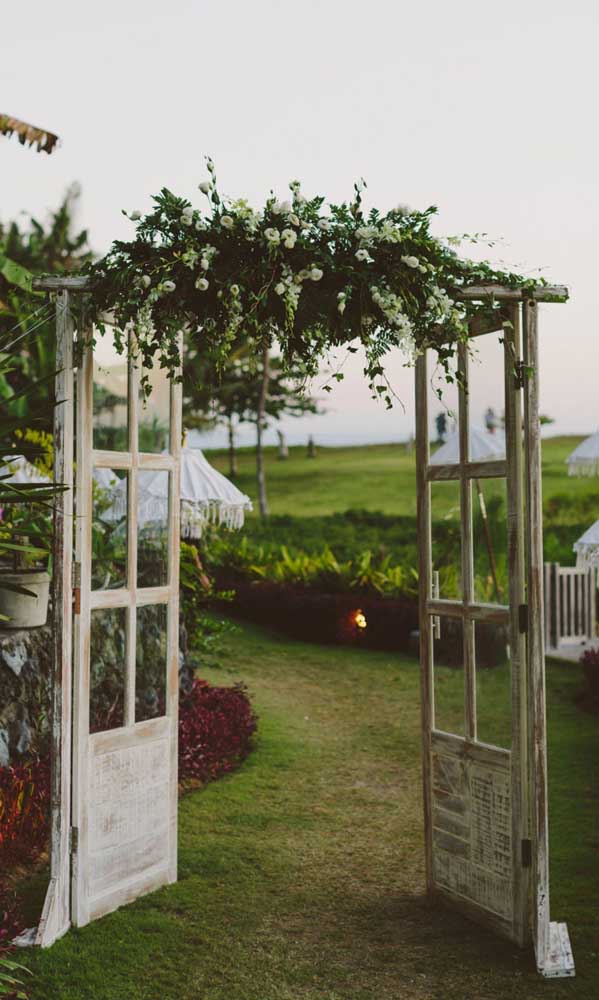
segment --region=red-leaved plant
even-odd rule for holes
[[[181,779],[212,780],[232,770],[248,756],[253,746],[253,736],[257,727],[257,721],[244,686],[240,684],[230,688],[213,687],[203,680],[196,679],[187,695],[181,697],[179,716],[179,775]]]
[[[46,845],[48,836],[50,813],[50,763],[47,757],[35,757],[25,763],[0,768],[0,868],[21,863],[26,863],[36,858]]]

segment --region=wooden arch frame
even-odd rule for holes
[[[521,370],[533,373],[524,411],[524,447],[527,455],[525,489],[529,528],[526,534],[526,560],[520,571],[522,578],[511,582],[525,593],[528,612],[526,656],[530,727],[526,743],[526,766],[531,793],[529,814],[532,902],[530,927],[522,929],[521,942],[533,938],[539,971],[547,975],[574,975],[574,967],[565,925],[550,923],[547,841],[547,781],[544,653],[542,517],[540,431],[538,405],[538,369],[537,302],[567,302],[568,290],[563,286],[539,286],[528,290],[493,284],[456,289],[453,296],[458,300],[480,302],[481,310],[471,323],[472,337],[502,329],[504,321],[514,322],[521,314],[524,345]],[[53,609],[54,641],[51,878],[36,943],[47,947],[68,930],[71,920],[71,821],[72,629],[71,624],[73,593],[72,552],[65,528],[73,517],[73,418],[72,329],[68,306],[69,294],[90,290],[87,277],[34,279],[35,289],[57,293],[57,360],[55,432],[55,477],[68,488],[56,500],[54,559],[56,570]],[[441,602],[432,600],[430,554],[430,483],[433,479],[428,464],[428,427],[421,415],[417,445],[418,535],[429,542],[420,545],[420,592],[423,771],[425,795],[425,848],[428,889],[434,890],[432,874],[431,817],[428,809],[431,765],[430,726],[426,708],[431,680],[422,650],[430,639],[431,615]],[[420,399],[423,399],[423,368],[419,364],[416,376]],[[471,473],[462,459],[458,477],[464,484]],[[443,479],[443,466],[434,475]],[[462,440],[462,453],[467,455],[467,447]]]

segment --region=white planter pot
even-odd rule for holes
[[[46,624],[48,608],[50,577],[46,571],[36,570],[22,570],[17,572],[7,571],[0,566],[0,613],[8,618],[8,621],[0,619],[0,627],[7,628],[24,628],[42,626]],[[4,583],[23,587],[32,592],[34,596],[17,593],[3,588]]]

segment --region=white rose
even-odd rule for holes
[[[209,288],[209,283],[207,279],[201,277],[196,280],[195,285],[196,289],[201,291],[205,291]]]
[[[297,279],[301,282],[310,278],[311,274],[310,270],[302,269],[297,275]]]
[[[298,216],[294,213],[290,213],[289,217],[289,221],[298,228],[300,225],[300,220]]]
[[[209,181],[202,181],[198,186],[200,191],[205,194],[209,194],[211,186]]]
[[[329,221],[325,219],[321,219],[318,223],[318,228],[323,231],[326,232],[330,231],[331,225]]]
[[[232,217],[228,215],[223,215],[221,218],[221,225],[227,229],[231,229],[234,225],[234,221]]]
[[[412,268],[419,268],[419,262],[418,258],[412,255],[404,255],[400,258],[406,265]]]
[[[427,273],[427,267],[424,265],[419,264],[418,268],[420,272],[424,274]]]
[[[240,289],[237,284],[233,284],[230,288],[231,294],[236,298],[239,294]]]
[[[181,223],[185,225],[191,225],[193,220],[190,214],[183,214],[180,219]]]
[[[319,281],[323,276],[323,271],[320,269],[315,267],[310,270],[310,276],[311,280],[315,281]]]
[[[168,280],[163,282],[162,286],[164,291],[169,293],[174,291],[177,285],[172,280]]]
[[[266,238],[269,242],[276,243],[280,243],[280,235],[279,231],[273,228],[266,228],[264,234]]]
[[[283,296],[285,294],[286,290],[286,286],[283,282],[279,282],[275,287],[275,291],[279,296]]]
[[[201,268],[206,271],[208,270],[210,266],[210,262],[206,257],[202,257],[200,263]]]
[[[145,274],[141,276],[140,281],[141,285],[145,288],[149,287],[151,283],[151,279],[149,275]]]
[[[130,219],[134,221],[138,221],[141,217],[141,212],[136,210],[129,215]]]
[[[363,249],[359,249],[355,254],[356,259],[360,261],[364,261],[369,259],[369,254],[367,250]]]

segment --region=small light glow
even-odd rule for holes
[[[361,610],[357,610],[354,615],[354,622],[357,628],[361,629],[365,629],[367,626],[367,622],[366,618],[364,614]]]

